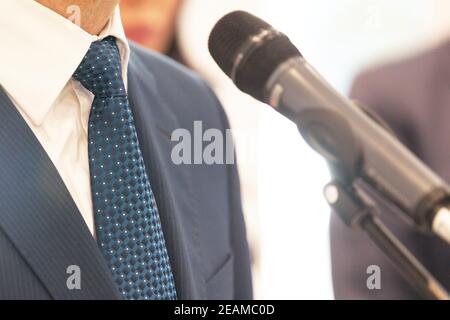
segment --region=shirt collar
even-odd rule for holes
[[[63,17],[35,1],[25,0],[0,0],[0,39],[3,48],[0,52],[0,83],[17,105],[31,120],[36,125],[42,124],[55,101],[81,62],[93,42],[108,36],[113,36],[117,38],[122,60],[124,81],[126,82],[130,51],[121,21],[118,6],[108,24],[99,36],[93,36]]]

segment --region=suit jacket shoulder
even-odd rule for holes
[[[222,127],[229,127],[228,120],[221,105],[207,83],[198,74],[168,57],[156,52],[151,51],[133,43],[131,45],[131,59],[138,62],[139,66],[151,72],[155,77],[155,83],[158,93],[171,109],[173,113],[181,118],[187,118],[190,120],[203,120],[216,117],[222,122]]]
[[[155,93],[157,106],[153,103],[145,101],[149,95],[141,94],[142,98],[134,101],[140,101],[137,111],[141,110],[138,121],[151,120],[165,132],[169,140],[175,129],[186,129],[191,135],[192,151],[190,164],[175,165],[170,158],[171,149],[177,142],[172,141],[169,147],[161,147],[163,155],[157,170],[167,169],[166,181],[175,194],[173,209],[186,234],[185,239],[187,249],[191,257],[197,255],[198,264],[202,271],[206,287],[206,297],[210,299],[248,299],[252,297],[252,289],[249,253],[242,210],[239,180],[236,163],[228,164],[225,156],[227,131],[230,127],[227,117],[222,106],[205,81],[194,72],[166,57],[132,44],[132,54],[130,62],[132,80],[130,90],[151,91]],[[209,164],[200,158],[200,163],[194,163],[196,156],[196,150],[201,149],[201,157],[209,141],[203,141],[204,133],[210,129],[220,132],[224,145],[222,162]],[[151,122],[147,121],[141,128],[148,126]],[[143,112],[143,107],[148,108],[147,113]],[[196,132],[199,125],[202,132]],[[156,144],[163,144],[160,138]],[[195,297],[202,295],[191,295]]]

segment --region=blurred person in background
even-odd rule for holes
[[[179,61],[181,60],[176,40],[176,23],[178,14],[183,0],[128,0],[122,2],[121,9],[122,19],[127,37],[131,40],[136,42],[148,48],[165,54]]]
[[[365,72],[357,78],[352,91],[351,97],[373,108],[390,126],[395,132],[398,138],[428,165],[450,183],[450,40],[434,49],[403,61]],[[364,234],[355,232],[343,224],[337,215],[333,215],[331,225],[331,241],[333,276],[335,295],[337,299],[417,299],[421,298],[403,279],[383,254]],[[380,202],[380,212],[384,221],[430,271],[446,288],[450,290],[450,247],[435,236],[421,234],[399,219],[392,209]],[[381,267],[381,290],[369,290],[366,283],[369,276],[366,271],[371,264]]]

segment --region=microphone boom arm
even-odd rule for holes
[[[373,242],[381,249],[404,279],[425,299],[434,300],[450,300],[450,296],[444,288],[432,275],[377,217],[375,214],[375,207],[364,194],[362,194],[352,187],[347,187],[337,181],[329,184],[325,187],[324,194],[329,204],[333,209],[349,227],[356,229],[360,229],[367,233]]]

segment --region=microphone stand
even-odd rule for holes
[[[334,181],[325,187],[325,197],[329,204],[348,226],[365,231],[371,239],[385,254],[408,283],[420,293],[423,298],[437,300],[450,300],[450,296],[444,288],[416,258],[382,222],[375,214],[376,208],[365,193],[355,186],[355,182],[361,175],[361,170],[364,166],[364,157],[359,138],[355,136],[348,123],[337,113],[331,110],[320,110],[312,108],[298,115],[298,131],[313,148],[327,159]],[[375,113],[361,103],[355,102],[366,114],[393,135],[393,131]],[[338,148],[334,148],[334,141],[341,141],[346,142]],[[329,135],[333,137],[332,141],[328,140]]]
[[[329,184],[325,187],[325,197],[332,208],[349,227],[360,229],[366,232],[374,243],[384,252],[397,270],[411,286],[415,288],[422,297],[429,300],[449,300],[450,296],[444,288],[399,240],[377,217],[375,213],[375,207],[367,197],[351,186],[346,186],[336,181]]]

